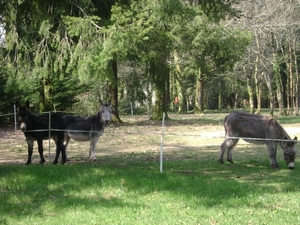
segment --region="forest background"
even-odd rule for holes
[[[151,119],[161,120],[163,112],[174,111],[185,113],[191,110],[196,113],[202,113],[207,110],[246,108],[258,114],[262,108],[269,108],[272,115],[277,107],[280,115],[299,114],[299,87],[300,21],[298,17],[300,10],[300,0],[151,0],[67,0],[63,1],[49,0],[0,0],[0,113],[12,113],[14,100],[18,100],[22,103],[29,99],[35,111],[68,111],[83,115],[95,114],[99,107],[98,98],[112,103],[114,120],[121,121],[119,114],[128,112],[130,105],[140,110],[140,113],[148,112]]]

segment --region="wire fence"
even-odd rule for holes
[[[207,146],[212,145],[215,147],[214,152],[218,152],[220,145],[224,139],[224,133],[223,129],[209,135],[205,132],[202,133],[201,131],[197,134],[187,132],[179,133],[175,133],[166,128],[165,119],[165,112],[161,124],[158,123],[150,129],[146,125],[146,129],[143,125],[140,130],[135,126],[130,127],[126,126],[122,127],[115,126],[107,127],[97,146],[98,149],[104,149],[111,154],[116,153],[148,152],[150,151],[159,153],[160,172],[163,172],[163,168],[164,154],[166,150],[171,148],[173,149],[177,148],[194,149],[198,148],[199,144],[205,139],[214,143],[218,140],[218,144],[207,144]],[[0,131],[0,137],[2,144],[4,139],[9,139],[8,145],[16,144],[19,149],[15,152],[20,153],[20,146],[24,149],[26,144],[24,135],[16,128],[17,122],[16,112],[12,114],[2,114],[1,116],[10,116],[14,115],[15,121],[15,128],[14,132],[8,131]],[[51,144],[50,131],[66,131],[79,132],[83,133],[92,131],[80,130],[66,130],[52,129],[48,129],[25,131],[26,132],[49,132],[49,140],[48,144],[49,150],[49,157],[50,155],[50,150],[53,146],[53,141]],[[290,140],[282,139],[254,138],[247,137],[227,137],[225,138],[238,139],[242,139],[250,141],[259,141],[264,142],[269,141],[284,142]],[[189,141],[178,141],[179,138],[189,138]],[[78,147],[78,145],[83,146],[83,143],[76,142],[77,148],[82,149],[83,147]],[[85,149],[89,149],[89,141],[84,144]],[[68,145],[68,149],[72,149],[72,145]],[[112,147],[119,150],[112,151]],[[122,149],[122,147],[128,147],[128,149]],[[91,132],[100,133],[97,131],[93,131]],[[49,115],[53,112],[47,112]],[[127,145],[123,145],[125,141]],[[172,142],[171,146],[168,142]],[[98,152],[96,149],[96,155]]]

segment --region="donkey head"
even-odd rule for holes
[[[99,112],[101,120],[104,122],[104,123],[106,127],[111,120],[112,109],[111,108],[111,104],[110,100],[109,103],[104,103],[100,100],[99,100],[101,107]]]
[[[17,112],[18,114],[18,119],[20,123],[20,127],[22,131],[25,131],[27,127],[26,123],[27,123],[29,112],[29,101],[26,101],[25,105],[23,106],[20,105],[18,101],[15,102]]]
[[[295,165],[294,165],[296,153],[295,145],[297,140],[297,137],[295,137],[294,140],[284,142],[282,147],[284,151],[284,160],[285,160],[287,165],[289,169],[294,169]]]

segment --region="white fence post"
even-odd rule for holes
[[[164,124],[165,116],[165,112],[163,112],[162,125],[161,141],[160,152],[160,171],[162,174],[163,170],[163,150],[164,134]]]
[[[15,129],[15,133],[17,130],[17,125],[16,112],[16,106],[14,103],[14,117]]]
[[[51,134],[51,112],[49,112],[49,143],[48,141],[49,145],[49,158],[50,156],[50,148]]]

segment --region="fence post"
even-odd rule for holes
[[[164,134],[164,124],[165,116],[165,112],[163,112],[162,125],[161,141],[160,152],[160,171],[162,174],[163,170],[163,150]]]
[[[14,103],[14,117],[15,129],[15,133],[17,130],[17,125],[16,112],[16,106]]]
[[[49,158],[50,156],[50,148],[51,134],[51,112],[49,112],[49,143],[48,141],[49,145],[48,148],[49,146]]]

